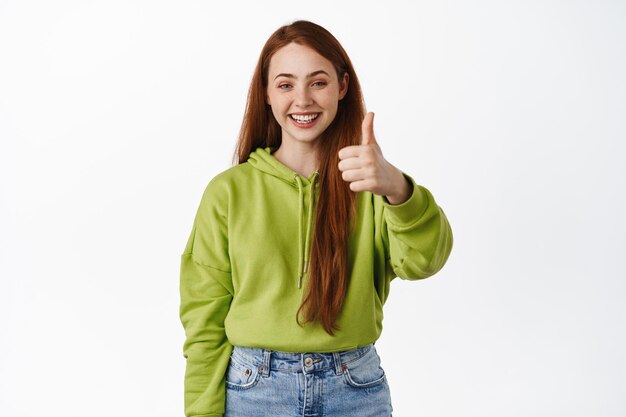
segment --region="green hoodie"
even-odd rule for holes
[[[333,352],[361,347],[377,340],[382,332],[383,306],[389,294],[391,280],[397,277],[407,280],[422,279],[433,275],[443,267],[452,249],[453,237],[447,218],[429,191],[403,172],[412,185],[411,197],[400,205],[391,205],[384,197],[368,192],[358,192],[356,226],[349,238],[348,267],[351,274],[343,307],[337,322],[341,329],[332,337],[316,322],[309,322],[300,327],[296,322],[296,313],[302,301],[307,278],[307,267],[313,229],[315,202],[319,192],[317,171],[307,178],[290,169],[271,154],[275,148],[256,148],[246,162],[227,169],[214,177],[204,190],[187,244],[181,257],[180,282],[180,318],[186,334],[183,352],[186,359],[185,388],[185,416],[222,416],[225,408],[225,376],[233,346],[237,345],[293,352]]]

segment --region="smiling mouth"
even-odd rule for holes
[[[303,124],[307,124],[311,122],[316,119],[319,115],[321,113],[314,113],[316,114],[300,115],[290,114],[289,116],[295,121],[298,123]]]

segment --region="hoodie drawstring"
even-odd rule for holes
[[[309,256],[309,242],[312,225],[312,218],[314,198],[314,190],[315,180],[319,172],[315,170],[311,182],[311,187],[309,195],[309,210],[307,220],[307,225],[304,243],[302,239],[302,228],[304,204],[303,185],[299,174],[294,173],[294,177],[298,186],[298,203],[299,201],[298,218],[299,222],[298,227],[298,255],[298,288],[301,288],[302,279],[308,268]]]

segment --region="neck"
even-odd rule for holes
[[[318,168],[317,153],[313,144],[307,144],[301,143],[293,144],[289,142],[283,141],[278,149],[271,154],[282,163],[294,171],[307,178]]]

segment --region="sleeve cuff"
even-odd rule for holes
[[[403,172],[404,177],[412,184],[412,192],[408,200],[400,204],[394,205],[390,203],[384,195],[383,198],[383,205],[384,205],[388,223],[394,224],[399,226],[412,224],[421,217],[428,207],[428,199],[424,191],[423,187],[419,186],[411,176]]]

